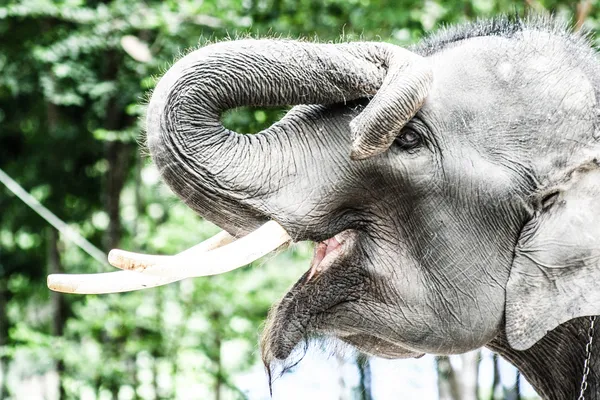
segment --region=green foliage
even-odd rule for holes
[[[159,77],[177,57],[207,41],[247,35],[317,38],[322,41],[355,40],[382,40],[404,45],[416,41],[434,27],[500,13],[553,12],[568,21],[577,10],[572,2],[552,0],[522,2],[475,0],[466,1],[316,0],[95,0],[5,0],[0,7],[0,167],[86,238],[105,251],[112,242],[129,249],[173,254],[217,232],[218,228],[196,216],[159,183],[157,171],[141,153],[137,143],[142,143],[144,103]],[[52,241],[45,222],[12,195],[0,187],[0,363],[20,368],[14,360],[25,360],[28,375],[60,369],[64,398],[78,398],[90,393],[116,398],[120,392],[127,398],[175,398],[187,381],[200,383],[199,399],[213,396],[216,382],[230,398],[244,397],[233,384],[232,375],[256,363],[257,333],[269,307],[306,268],[311,246],[303,243],[270,259],[227,275],[189,281],[135,293],[105,296],[53,296],[45,287],[45,277],[51,262]],[[283,109],[244,108],[225,113],[222,119],[227,128],[246,133],[256,133],[281,117]],[[68,241],[58,241],[61,269],[69,273],[95,272],[103,268]],[[586,26],[594,31],[599,23],[595,5],[586,15]],[[10,381],[8,388],[0,388],[0,396],[15,389]]]

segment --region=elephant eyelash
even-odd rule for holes
[[[558,190],[545,194],[542,199],[541,197],[540,203],[541,209],[545,210],[551,207],[555,203],[557,199],[559,194]]]
[[[433,142],[430,139],[430,131],[428,125],[417,116],[416,116],[406,124],[394,141],[394,145],[398,148],[409,153],[413,153],[423,146],[425,146],[432,151]],[[419,140],[406,140],[406,135],[413,135]]]

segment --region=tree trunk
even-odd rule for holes
[[[154,393],[154,398],[157,399],[162,398],[159,394],[158,376],[159,370],[158,366],[159,364],[159,358],[155,356],[155,357],[152,358],[152,375],[153,373],[152,385]]]
[[[128,355],[127,359],[127,363],[126,363],[128,371],[130,375],[133,388],[133,395],[132,400],[139,400],[140,398],[139,393],[138,395],[139,381],[137,375],[137,365],[136,360],[137,362],[136,354],[132,354]],[[133,341],[139,340],[139,336],[137,332],[134,332],[133,337]]]
[[[8,294],[5,276],[0,279],[0,349],[2,349],[8,344],[8,326],[9,322],[7,316],[7,312]],[[0,369],[2,372],[0,387],[0,400],[8,399],[10,394],[9,393],[7,381],[8,371],[10,363],[10,357],[2,352],[0,354]],[[0,272],[2,270],[1,257],[0,258]]]
[[[510,388],[503,388],[504,395],[502,398],[505,400],[520,400],[521,398],[520,387],[520,374],[517,369],[517,372],[514,386]]]
[[[359,371],[359,384],[358,391],[359,389],[358,398],[360,400],[373,400],[371,388],[371,374],[369,358],[361,353],[357,358],[357,364]]]
[[[480,349],[459,355],[462,361],[462,367],[459,376],[459,383],[461,395],[460,400],[478,400],[478,374],[481,355]]]
[[[500,379],[499,362],[498,356],[495,352],[493,355],[493,379],[490,396],[490,400],[502,399],[503,395],[502,391],[502,387]]]
[[[455,372],[451,364],[448,356],[436,356],[436,367],[438,375],[438,390],[439,400],[460,400],[462,399],[459,386],[457,381]]]
[[[215,352],[216,358],[215,356],[214,362],[216,367],[214,388],[215,400],[221,400],[221,390],[223,383],[223,376],[221,354],[221,344],[222,346],[220,332],[217,331],[215,341]]]
[[[129,164],[130,145],[117,141],[111,141],[106,143],[106,155],[108,163],[108,167],[106,187],[106,208],[109,218],[109,225],[107,233],[106,244],[109,249],[118,247],[121,238],[120,201],[121,192],[125,183]],[[108,102],[106,113],[104,119],[104,128],[108,130],[118,130],[123,128],[124,118],[124,113],[117,101],[117,97],[113,97]],[[118,71],[117,66],[120,65],[119,58],[115,51],[108,51],[106,55],[107,61],[105,65],[106,71],[104,78],[111,81],[117,78]]]
[[[129,146],[119,142],[108,142],[106,148],[108,166],[106,200],[106,208],[109,218],[109,225],[107,233],[106,244],[109,249],[118,248],[122,234],[121,230],[120,209],[120,202],[121,192],[124,186],[128,169],[129,153]]]
[[[67,311],[67,306],[64,295],[58,292],[50,291],[50,299],[52,310],[52,319],[51,332],[54,337],[62,337],[66,321]],[[48,270],[49,274],[59,274],[64,272],[61,262],[59,248],[59,239],[58,232],[52,228],[48,228],[48,249],[47,254]],[[58,379],[58,399],[66,399],[66,393],[63,381],[65,370],[65,365],[63,360],[59,357],[56,361],[55,367]]]
[[[52,312],[52,317],[51,332],[54,337],[62,337],[63,333],[68,311],[64,295],[58,292],[50,291],[50,300]],[[53,228],[47,228],[47,268],[49,274],[59,274],[64,272],[61,261],[59,247],[59,233]],[[57,129],[59,121],[59,107],[52,103],[46,102],[46,112],[47,128],[50,133]],[[65,388],[63,384],[63,380],[65,373],[65,369],[64,360],[59,357],[56,361],[55,367],[58,380],[58,399],[62,399],[66,398]],[[51,28],[49,24],[46,29]]]
[[[136,217],[133,222],[131,237],[136,238],[138,231],[139,227],[138,222],[140,220],[140,216],[144,214],[144,206],[142,194],[142,175],[143,161],[140,152],[136,152],[135,161],[135,178],[134,185],[135,201]]]
[[[169,353],[169,350],[165,348],[167,345],[164,334],[158,336],[158,342],[154,345],[151,353],[153,373],[152,386],[154,392],[154,396],[157,400],[161,397],[159,395],[158,372],[158,362],[164,354],[163,352]],[[162,288],[157,288],[154,294],[155,307],[156,311],[155,318],[155,324],[160,327],[163,322],[164,308],[164,293]],[[173,390],[170,398],[176,398],[176,381],[173,376]],[[173,340],[179,340],[178,338]]]
[[[520,371],[517,370],[516,374],[515,385],[515,400],[521,400],[521,375]]]
[[[105,244],[108,249],[118,248],[122,235],[122,229],[120,215],[120,204],[121,192],[126,181],[129,161],[129,145],[116,141],[110,141],[105,143],[105,151],[108,164],[108,169],[106,177],[105,208],[109,218],[109,223],[105,238]],[[122,129],[124,125],[124,111],[118,101],[118,95],[109,99],[104,117],[103,127],[108,130],[115,131]],[[114,50],[110,50],[105,53],[105,58],[103,79],[107,81],[115,81],[119,72],[118,67],[121,63],[119,54]],[[111,379],[105,386],[116,400],[121,386]],[[127,357],[125,350],[125,341],[120,340],[111,346],[115,352],[123,357]]]
[[[348,393],[348,389],[343,373],[344,360],[342,356],[338,354],[335,358],[337,363],[336,369],[339,392],[338,400],[350,400],[351,396],[351,393]]]
[[[170,395],[171,398],[177,398],[177,376],[179,372],[179,354],[182,347],[182,343],[185,339],[188,332],[188,322],[192,316],[193,312],[196,308],[196,305],[193,301],[193,296],[185,295],[187,296],[180,296],[180,303],[183,310],[183,315],[182,322],[178,329],[179,334],[170,343],[170,348],[167,356],[171,364],[171,369],[172,391]]]

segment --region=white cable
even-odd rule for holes
[[[104,265],[108,265],[106,254],[84,238],[44,206],[36,199],[27,192],[0,168],[0,180],[9,190],[43,218],[63,235],[74,243],[92,257]]]

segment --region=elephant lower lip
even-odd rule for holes
[[[306,280],[308,283],[313,277],[317,276],[329,268],[335,261],[337,259],[348,252],[348,251],[356,241],[357,232],[353,230],[346,230],[329,239],[318,243],[315,248],[315,252],[311,264]]]
[[[331,238],[317,244],[314,259],[309,270],[303,275],[270,313],[263,335],[262,346],[263,360],[267,366],[274,360],[286,360],[295,348],[303,339],[307,340],[314,334],[332,335],[327,328],[331,314],[337,306],[357,302],[366,290],[366,282],[360,268],[355,264],[359,249],[359,231],[349,229],[338,234]],[[333,286],[338,290],[330,290]]]
[[[363,334],[354,334],[340,337],[340,339],[356,348],[360,351],[369,355],[390,359],[415,358],[423,357],[424,353],[414,351],[404,347],[402,345],[390,342],[379,338],[373,335]]]

